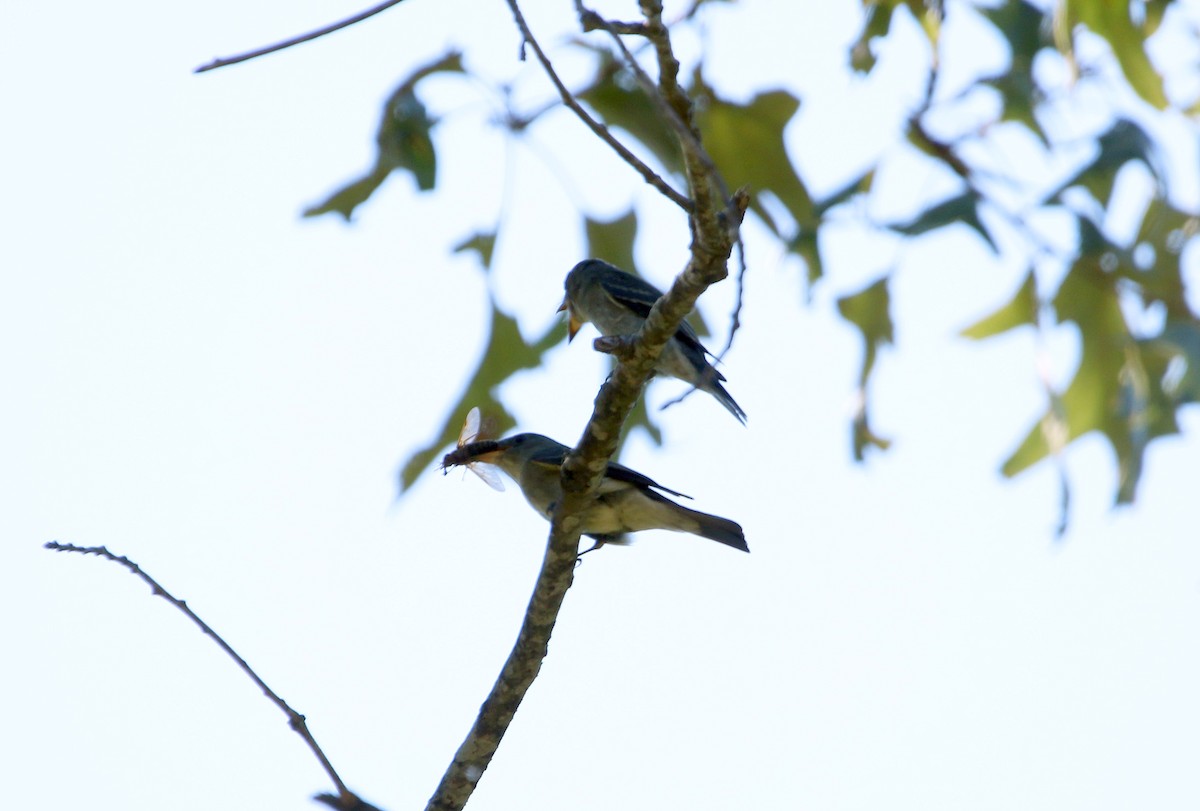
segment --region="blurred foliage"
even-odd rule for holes
[[[497,396],[497,388],[517,372],[537,367],[546,351],[561,342],[566,334],[566,324],[560,321],[532,342],[524,339],[514,318],[501,310],[493,299],[491,303],[491,323],[487,345],[476,369],[459,399],[450,410],[443,424],[430,442],[413,453],[402,466],[399,476],[399,491],[403,492],[414,483],[421,473],[449,446],[455,444],[464,418],[472,407],[479,407],[497,435],[502,435],[516,425],[516,421]]]
[[[894,341],[894,329],[890,311],[889,277],[884,276],[860,292],[838,298],[837,305],[841,315],[859,329],[864,341],[864,354],[859,379],[858,403],[852,423],[852,446],[855,459],[861,462],[865,457],[865,450],[870,447],[886,450],[890,445],[890,441],[875,434],[869,426],[869,413],[867,407],[867,388],[879,349]]]
[[[329,213],[337,213],[350,220],[356,207],[366,201],[393,171],[402,170],[411,172],[421,192],[432,190],[436,183],[436,156],[431,131],[435,122],[428,115],[425,107],[416,94],[417,83],[436,72],[463,72],[461,54],[451,52],[441,58],[416,70],[398,86],[384,104],[380,124],[376,136],[377,152],[374,166],[361,178],[349,183],[328,197],[325,201],[304,211],[304,216],[309,217]]]
[[[1172,0],[1062,0],[1049,6],[1021,0],[984,4],[930,0],[863,0],[862,28],[847,52],[847,66],[867,80],[902,17],[921,31],[928,48],[926,94],[903,123],[905,144],[886,151],[834,193],[816,200],[790,156],[788,130],[802,101],[785,88],[761,88],[740,101],[724,97],[705,79],[702,56],[685,81],[703,144],[731,189],[747,185],[753,194],[750,211],[787,252],[802,261],[809,284],[840,285],[839,270],[825,261],[821,238],[832,218],[858,217],[866,227],[906,242],[964,225],[992,252],[1027,271],[1011,299],[961,332],[975,341],[1016,329],[1077,331],[1081,348],[1079,365],[1065,391],[1046,384],[1047,407],[1002,466],[1005,476],[1016,475],[1084,435],[1097,431],[1113,448],[1119,473],[1118,504],[1133,500],[1149,442],[1178,431],[1177,412],[1200,397],[1200,323],[1187,298],[1181,258],[1200,228],[1196,212],[1182,210],[1164,172],[1166,146],[1149,122],[1185,115],[1196,99],[1175,101],[1147,52],[1147,40],[1172,23]],[[596,56],[594,72],[577,92],[578,98],[676,188],[684,188],[680,148],[670,126],[599,31],[572,44]],[[375,169],[308,212],[350,214],[393,169],[407,170],[424,190],[436,182],[431,118],[415,94],[420,80],[436,71],[463,69],[454,54],[409,76],[385,104]],[[442,447],[454,441],[461,416],[473,404],[512,420],[494,395],[498,385],[519,369],[532,368],[563,335],[559,328],[526,342],[510,317],[493,305],[493,335],[459,402],[432,444],[409,459],[401,479],[409,485]],[[855,457],[889,444],[870,430],[867,392],[880,349],[895,338],[888,295],[894,268],[867,288],[837,297],[838,311],[865,341],[851,445]],[[1006,69],[975,77],[952,93],[941,93],[939,53],[953,30],[942,27],[942,13],[972,15],[1009,48]],[[865,221],[874,196],[896,190],[878,188],[882,167],[917,155],[954,185],[936,200],[912,199],[912,214],[901,222],[882,224]],[[635,272],[636,211],[605,223],[580,213],[591,253]],[[1154,180],[1139,225],[1114,229],[1123,176],[1135,168]],[[1041,152],[1041,166],[1074,166],[1054,177],[1006,162],[1004,135],[1022,129]],[[1000,100],[991,122],[960,115],[970,125],[957,134],[944,132],[957,107],[977,101],[981,94]],[[1075,244],[1065,248],[1041,235],[1030,222],[1051,211],[1075,224]],[[1067,66],[1073,80],[1043,87],[1037,65],[1045,57]],[[497,232],[466,237],[455,249],[475,251],[488,267]],[[555,103],[534,114],[504,116],[514,134],[522,132]],[[642,404],[633,421],[660,439]],[[1086,92],[1092,104],[1085,121],[1071,106]],[[693,25],[707,10],[699,3],[676,25]],[[1110,100],[1109,110],[1094,110],[1096,97]],[[1176,27],[1197,37],[1185,21]]]

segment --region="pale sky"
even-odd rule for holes
[[[181,615],[115,564],[40,549],[50,539],[128,554],[219,631],[301,713],[350,788],[389,811],[424,807],[515,640],[548,532],[512,486],[498,494],[470,475],[430,471],[398,502],[394,476],[406,455],[426,442],[458,395],[486,337],[485,283],[533,336],[557,319],[564,275],[584,252],[575,204],[604,219],[640,206],[639,264],[661,286],[686,262],[686,224],[565,113],[554,113],[518,143],[487,127],[497,101],[481,83],[438,77],[421,91],[441,124],[439,193],[422,196],[397,176],[349,224],[299,213],[369,166],[379,104],[411,69],[458,45],[481,73],[512,78],[526,110],[551,96],[534,63],[516,63],[519,41],[504,3],[408,2],[364,24],[295,50],[197,77],[194,66],[358,12],[353,2],[251,5],[220,0],[202,6],[8,4],[0,14],[0,96],[4,101],[0,330],[2,479],[0,617],[6,807],[103,811],[313,808],[308,796],[333,787],[278,710]],[[1030,329],[977,345],[955,336],[1014,292],[1025,266],[994,259],[966,228],[905,244],[844,234],[830,243],[831,274],[805,306],[800,267],[750,223],[744,325],[722,369],[750,421],[745,429],[703,394],[664,412],[665,447],[634,438],[620,461],[744,525],[750,556],[695,537],[654,531],[584,559],[540,675],[470,804],[470,809],[1126,809],[1200,806],[1200,557],[1195,510],[1200,415],[1182,411],[1183,435],[1152,444],[1137,506],[1112,510],[1116,465],[1104,441],[1088,436],[1066,454],[1073,492],[1070,532],[1056,542],[1057,472],[1043,464],[1009,483],[996,471],[1045,406]],[[818,194],[892,142],[896,133],[856,108],[905,110],[924,65],[913,32],[872,84],[840,73],[859,3],[774,5],[748,0],[709,13],[707,77],[734,98],[781,85],[805,96],[788,145]],[[523,429],[575,442],[606,368],[585,334],[503,389]],[[874,427],[896,443],[861,467],[850,460],[849,419],[862,347],[832,302],[892,269],[897,345],[883,353],[872,390]],[[571,14],[567,2],[528,15],[571,81],[586,77],[587,59],[552,36]],[[494,222],[501,207],[505,221],[491,278],[449,246]],[[1079,342],[1069,328],[1045,337],[1044,351],[1060,383],[1073,372]],[[734,289],[724,284],[701,303],[723,344]],[[913,189],[935,194],[943,180],[911,165]],[[648,389],[653,409],[683,389],[662,380]],[[981,60],[1002,60],[1001,47],[980,41]],[[634,3],[601,9],[633,19]]]

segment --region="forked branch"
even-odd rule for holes
[[[577,556],[582,512],[594,498],[610,458],[616,451],[622,427],[641,393],[662,349],[709,285],[725,278],[734,239],[749,201],[745,191],[736,192],[730,200],[715,201],[710,189],[719,186],[711,163],[703,153],[698,134],[680,135],[693,203],[684,206],[693,222],[692,256],[687,266],[664,296],[655,303],[639,332],[628,345],[623,346],[615,370],[598,393],[592,415],[575,449],[569,453],[560,470],[563,496],[554,513],[544,561],[516,644],[475,722],[427,806],[427,811],[458,811],[463,808],[494,755],[521,702],[540,669],[559,610],[570,585]],[[529,30],[515,0],[507,0],[520,29],[564,99],[566,105],[591,121],[554,73],[553,68]],[[671,102],[682,121],[690,121],[690,100],[680,92],[685,105],[681,111],[678,97]],[[596,122],[592,130],[603,138],[604,126]],[[647,26],[654,26],[656,17],[648,17]],[[660,9],[657,24],[662,27]]]

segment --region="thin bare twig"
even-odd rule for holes
[[[386,0],[381,3],[356,15],[305,34],[249,52],[226,58],[216,58],[211,62],[195,69],[193,73],[200,73],[242,62],[310,41],[362,21],[402,2],[402,0]]]
[[[613,136],[606,126],[592,117],[575,98],[558,76],[548,58],[540,46],[524,18],[515,0],[506,0],[525,41],[529,44],[552,82],[558,91],[565,105],[570,109],[599,137],[617,152],[620,157],[640,174],[644,180],[685,211],[689,212],[693,211],[693,201],[673,188]]]
[[[348,809],[369,807],[348,789],[309,730],[304,716],[292,708],[264,682],[239,654],[183,601],[173,596],[134,562],[125,556],[116,555],[103,546],[85,547],[53,541],[45,544],[45,548],[55,551],[97,555],[123,566],[150,586],[154,595],[162,597],[182,612],[219,646],[287,717],[289,726],[303,738],[319,761],[338,791],[338,801],[343,803],[342,807]]]
[[[735,247],[738,257],[738,271],[736,281],[736,293],[734,309],[731,315],[731,327],[725,344],[716,357],[718,361],[723,359],[726,353],[731,349],[735,334],[741,326],[740,315],[743,307],[745,275],[747,271],[747,266],[744,242],[739,231],[736,236]]]

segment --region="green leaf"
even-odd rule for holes
[[[1027,0],[1011,0],[990,8],[978,8],[985,18],[991,22],[1005,39],[1009,45],[1013,69],[1028,73],[1032,65],[1034,57],[1041,48],[1051,45],[1052,41],[1048,34],[1046,14]]]
[[[589,88],[577,96],[593,109],[607,125],[623,129],[645,146],[670,173],[682,173],[683,167],[679,144],[674,132],[665,124],[656,106],[640,89],[631,75],[608,53],[603,53],[597,74]]]
[[[1001,120],[1019,123],[1031,131],[1045,146],[1049,147],[1049,140],[1034,112],[1036,102],[1042,95],[1030,72],[1020,72],[1014,69],[1004,73],[981,81],[981,84],[993,87],[1002,97],[1004,104]]]
[[[960,334],[965,337],[978,340],[997,335],[1022,325],[1036,325],[1038,305],[1035,273],[1031,268],[1024,281],[1012,299],[994,312],[974,324],[963,329]]]
[[[313,217],[328,213],[338,213],[349,222],[356,207],[367,200],[386,179],[392,171],[377,164],[366,175],[346,185],[329,196],[326,200],[303,211],[303,217]]]
[[[327,213],[338,213],[348,221],[357,207],[367,200],[393,171],[402,170],[411,172],[420,190],[427,191],[434,188],[436,180],[436,155],[431,135],[434,123],[416,93],[417,83],[431,74],[445,71],[462,72],[461,54],[451,52],[441,58],[418,69],[397,87],[384,104],[381,120],[376,135],[377,152],[373,167],[367,174],[336,191],[324,201],[305,210],[302,216],[311,217]]]
[[[704,101],[698,105],[696,119],[704,144],[713,160],[732,188],[748,184],[753,192],[769,191],[778,198],[799,229],[816,227],[817,223],[812,198],[788,156],[784,138],[784,130],[799,108],[800,101],[788,91],[779,90],[760,93],[744,105],[727,102],[717,97],[697,75],[694,88]],[[759,215],[762,206],[752,199],[751,207]]]
[[[497,236],[497,232],[494,230],[490,232],[479,232],[461,241],[453,247],[454,253],[460,253],[474,251],[479,257],[482,266],[485,271],[490,270]]]
[[[1121,369],[1124,363],[1124,348],[1130,337],[1118,303],[1114,277],[1104,272],[1093,253],[1078,258],[1061,285],[1053,301],[1059,322],[1074,321],[1079,329],[1082,346],[1081,359],[1074,378],[1061,398],[1062,411],[1066,422],[1067,443],[1095,429],[1116,435],[1121,429],[1114,421]],[[1045,457],[1050,450],[1040,421],[1001,468],[1005,476],[1013,476]]]
[[[876,434],[871,428],[869,422],[869,413],[864,401],[861,408],[857,410],[852,422],[852,450],[855,461],[860,462],[865,460],[866,451],[873,447],[885,452],[891,445],[891,440]]]
[[[981,235],[994,252],[999,253],[998,248],[979,216],[977,207],[979,202],[979,195],[970,189],[956,197],[950,198],[927,209],[907,223],[891,224],[886,227],[908,236],[917,236],[953,224],[965,224]]]
[[[1168,321],[1160,335],[1145,342],[1147,346],[1157,350],[1165,359],[1161,365],[1161,372],[1157,377],[1164,397],[1173,407],[1200,402],[1200,320],[1191,319],[1184,321]],[[1177,373],[1172,367],[1172,362],[1182,363],[1182,371]]]
[[[859,195],[867,194],[871,190],[874,180],[875,171],[873,167],[815,204],[814,211],[818,216],[824,216],[829,210],[850,200]]]
[[[1153,142],[1142,127],[1129,119],[1118,119],[1109,130],[1099,138],[1100,153],[1096,163],[1111,167],[1118,168],[1130,160],[1140,160],[1158,178],[1157,163],[1154,157]]]
[[[406,169],[412,173],[420,190],[427,191],[435,187],[436,179],[436,156],[431,135],[433,120],[429,118],[425,107],[412,88],[405,88],[393,95],[386,105],[376,140],[379,148],[379,164],[393,169]]]
[[[788,244],[788,249],[799,256],[805,263],[806,269],[807,295],[811,297],[812,286],[823,276],[824,271],[819,249],[818,233],[814,230],[804,229],[792,240]]]
[[[1139,125],[1127,119],[1119,119],[1097,140],[1098,150],[1096,158],[1065,182],[1051,195],[1050,199],[1060,199],[1063,190],[1078,185],[1083,185],[1102,206],[1107,206],[1117,173],[1128,161],[1135,160],[1141,161],[1154,176],[1161,187],[1162,181],[1154,154],[1154,146],[1149,137]]]
[[[876,59],[872,46],[872,40],[886,35],[889,31],[893,13],[898,7],[906,7],[925,32],[930,41],[932,48],[936,49],[941,20],[940,3],[929,3],[924,0],[863,0],[864,12],[864,23],[859,37],[852,45],[850,51],[850,62],[853,69],[860,73],[868,73],[874,66]]]
[[[852,426],[852,440],[855,459],[862,462],[867,448],[875,447],[885,451],[891,442],[875,434],[870,427],[867,387],[879,348],[893,342],[893,325],[890,314],[889,276],[884,276],[861,291],[838,299],[837,306],[842,316],[858,328],[864,340],[864,355],[859,380],[859,405]]]
[[[500,310],[493,299],[491,332],[487,346],[477,367],[458,402],[452,407],[444,423],[427,445],[411,454],[403,463],[399,477],[399,490],[401,494],[409,488],[442,450],[455,443],[463,420],[471,407],[478,406],[484,415],[494,420],[495,430],[502,433],[515,426],[515,420],[496,396],[496,389],[518,371],[539,366],[546,351],[561,342],[566,332],[565,323],[558,322],[534,342],[529,343],[522,336],[515,319]]]
[[[890,277],[884,276],[859,292],[842,297],[837,300],[838,309],[842,316],[858,328],[864,340],[865,347],[864,360],[860,375],[860,384],[866,384],[874,364],[877,350],[881,346],[892,343],[894,330],[890,314],[890,300],[889,285]]]
[[[1166,9],[1174,0],[1145,0],[1144,7],[1145,22],[1143,26],[1143,31],[1146,37],[1152,36],[1157,30],[1161,22]]]
[[[889,30],[894,6],[893,2],[864,2],[864,17],[861,32],[850,48],[850,64],[855,71],[861,73],[869,73],[873,68],[877,60],[872,45],[872,41],[887,34]]]
[[[1150,203],[1145,214],[1133,254],[1118,270],[1121,275],[1135,284],[1144,303],[1160,303],[1166,308],[1169,319],[1186,320],[1193,316],[1187,299],[1181,264],[1181,255],[1185,246],[1200,230],[1200,218],[1175,209],[1164,198],[1156,198]],[[1152,260],[1145,266],[1138,265],[1133,260],[1140,252],[1152,256]]]
[[[1163,87],[1162,78],[1152,65],[1145,51],[1145,39],[1149,31],[1134,24],[1130,15],[1131,3],[1127,0],[1067,0],[1065,4],[1068,19],[1072,25],[1082,23],[1093,32],[1107,40],[1127,80],[1141,98],[1158,109],[1165,109],[1168,104]],[[1155,26],[1159,15],[1147,15],[1147,22]]]
[[[585,217],[585,231],[588,257],[601,259],[630,272],[637,272],[633,254],[633,248],[637,233],[637,215],[635,209],[630,209],[627,213],[609,221],[596,220],[589,217]]]
[[[1135,340],[1130,332],[1120,306],[1118,288],[1120,274],[1103,269],[1100,252],[1082,253],[1066,276],[1053,301],[1059,323],[1074,322],[1079,330],[1082,349],[1078,369],[1065,391],[1002,466],[1003,475],[1012,477],[1052,452],[1051,441],[1062,446],[1094,430],[1103,433],[1115,452],[1118,466],[1117,504],[1132,502],[1142,472],[1145,449],[1154,438],[1179,431],[1175,418],[1176,401],[1168,390],[1171,360],[1175,355],[1165,339]],[[1187,335],[1186,328],[1173,327],[1175,334]]]

